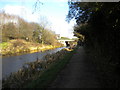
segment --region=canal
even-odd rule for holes
[[[23,65],[26,63],[36,61],[37,59],[42,60],[43,60],[44,56],[48,54],[52,54],[57,52],[67,47],[59,47],[61,48],[52,49],[54,50],[49,50],[42,52],[38,52],[27,54],[17,56],[13,56],[3,57],[2,60],[2,78],[6,78],[7,77],[12,73],[16,72],[20,69],[22,69]]]

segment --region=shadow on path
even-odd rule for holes
[[[51,85],[50,84],[48,88],[97,88],[101,87],[99,83],[97,73],[96,75],[96,70],[89,59],[88,59],[83,47],[79,47],[77,51],[73,56],[69,62],[66,66],[59,74],[56,79],[56,81],[55,79]]]

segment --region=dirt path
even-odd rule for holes
[[[59,74],[56,79],[49,87],[50,88],[96,88],[101,87],[98,80],[98,75],[97,77],[96,71],[94,67],[90,61],[89,59],[88,59],[83,47],[79,47],[79,48],[75,54],[73,56],[70,61],[66,66]]]

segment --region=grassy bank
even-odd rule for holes
[[[47,55],[46,54],[45,59],[44,61],[40,60],[38,60],[34,62],[29,63],[24,66],[23,69],[18,71],[18,72],[11,74],[11,76],[4,80],[3,81],[3,88],[22,88],[20,87],[29,88],[44,88],[48,86],[56,77],[60,70],[64,68],[64,67],[68,62],[72,56],[75,51],[75,50],[64,49],[54,54]]]
[[[41,44],[30,42],[28,42],[24,40],[18,39],[14,39],[16,40],[11,40],[8,42],[4,42],[0,44],[0,48],[1,46],[2,48],[0,51],[0,52],[2,55],[3,56],[9,56],[16,55],[24,53],[31,53],[41,51],[43,51],[56,48],[58,47],[62,47],[60,45],[58,46],[49,45]]]
[[[33,81],[26,86],[26,88],[47,88],[50,83],[55,79],[59,72],[63,69],[70,59],[75,51],[71,51],[71,52],[65,54],[67,55],[64,55],[64,57],[54,63],[53,62],[47,70],[45,70],[45,72],[41,75],[42,76],[37,79]]]

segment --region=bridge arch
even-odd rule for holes
[[[75,42],[75,40],[58,40],[58,42],[59,42],[65,46],[70,46],[70,42]]]

